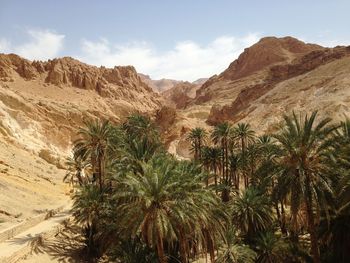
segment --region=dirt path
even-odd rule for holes
[[[8,263],[13,262],[17,262],[18,258],[23,257],[27,250],[30,251],[29,248],[32,242],[42,235],[58,227],[62,222],[70,217],[70,211],[71,205],[69,204],[60,212],[48,219],[27,230],[8,240],[4,242],[0,243],[0,262],[6,262]]]

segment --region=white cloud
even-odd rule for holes
[[[102,65],[110,67],[117,65],[134,65],[138,71],[150,75],[153,79],[164,78],[187,80],[192,81],[202,77],[207,77],[221,72],[247,47],[257,42],[259,38],[259,34],[250,34],[243,37],[222,36],[215,39],[207,45],[201,45],[193,41],[185,41],[179,42],[171,49],[164,52],[158,52],[151,44],[144,42],[134,42],[121,45],[110,43],[106,38],[95,42],[86,40],[82,40],[82,55],[78,58],[88,63],[93,64],[98,66]]]
[[[33,60],[44,60],[56,57],[62,49],[65,36],[60,34],[57,34],[49,30],[28,30],[27,33],[29,36],[29,41],[25,43],[17,45],[13,45],[6,39],[0,39],[0,52],[11,53],[15,53],[28,59]]]

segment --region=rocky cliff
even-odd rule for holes
[[[243,86],[235,97],[232,97],[232,102],[226,105],[213,105],[207,121],[210,125],[226,120],[230,120],[235,122],[240,121],[249,115],[249,119],[253,119],[254,114],[256,119],[260,118],[261,110],[268,116],[267,107],[261,108],[260,112],[255,111],[262,99],[265,105],[271,103],[275,104],[279,102],[279,107],[285,108],[285,112],[295,109],[300,109],[297,105],[302,101],[305,108],[300,108],[307,111],[318,110],[322,112],[325,108],[321,105],[322,97],[329,96],[328,101],[334,101],[328,106],[335,106],[340,102],[346,98],[340,99],[333,90],[334,86],[339,86],[336,88],[347,95],[347,72],[350,72],[350,67],[347,63],[350,56],[350,47],[335,47],[337,48],[318,49],[305,54],[289,62],[279,63],[268,68],[266,73],[259,83],[255,83]],[[271,101],[269,95],[274,94],[279,95],[285,92],[281,91],[285,85],[294,85],[294,87],[289,89],[288,93],[285,97]],[[322,89],[325,91],[316,95],[312,94],[306,97],[300,97],[300,90],[303,94],[312,92],[314,88],[319,90]],[[337,73],[332,68],[338,68],[339,64],[343,65],[342,70]],[[291,108],[287,101],[287,97],[295,106],[295,108]],[[319,74],[323,68],[328,68],[326,74]],[[319,105],[315,104],[311,100],[317,100]],[[301,100],[298,103],[297,99]],[[331,115],[335,114],[336,110]]]
[[[227,69],[218,75],[213,76],[207,81],[203,85],[197,92],[195,103],[201,103],[218,99],[231,94],[228,92],[237,86],[239,88],[247,84],[247,82],[258,83],[265,78],[265,76],[270,67],[281,64],[287,64],[298,58],[312,51],[324,49],[323,47],[313,44],[308,44],[291,37],[278,38],[274,37],[265,37],[251,47],[245,49],[243,53],[236,60],[231,63]]]
[[[154,92],[149,86],[142,81],[133,67],[118,67],[110,68],[90,66],[68,57],[45,61],[29,61],[13,54],[8,55],[0,54],[0,189],[0,222],[2,214],[1,209],[11,216],[2,220],[7,221],[15,221],[33,214],[38,206],[43,209],[55,206],[64,199],[64,189],[62,181],[65,172],[61,169],[65,158],[69,154],[72,140],[74,140],[77,129],[86,120],[98,117],[102,119],[109,119],[114,122],[118,122],[126,116],[135,111],[152,114],[161,107],[161,99],[159,94]],[[7,198],[11,192],[17,194],[11,195],[11,199]]]
[[[177,136],[174,140],[173,151],[182,156],[188,156],[186,139],[181,134],[181,130],[188,130],[196,126],[202,127],[209,130],[217,123],[227,121],[234,123],[243,122],[248,122],[259,132],[274,130],[284,114],[288,114],[293,111],[300,112],[309,112],[318,110],[322,116],[328,116],[338,121],[350,116],[349,108],[350,104],[350,47],[325,48],[314,44],[308,44],[290,37],[279,38],[270,37],[262,39],[257,43],[247,49],[221,73],[210,78],[196,90],[196,95],[193,99],[185,97],[180,89],[172,99],[181,103],[185,102],[186,106],[178,110],[179,120],[173,127],[173,132],[177,129]]]

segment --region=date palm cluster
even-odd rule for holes
[[[83,252],[87,260],[96,261],[103,257],[112,262],[212,262],[232,263],[239,262],[347,262],[350,252],[350,120],[338,124],[327,118],[321,120],[314,111],[311,115],[294,113],[285,117],[274,133],[257,135],[247,123],[232,124],[227,122],[218,124],[210,132],[202,128],[195,128],[190,131],[187,138],[192,146],[193,160],[181,161],[166,152],[157,128],[150,118],[139,114],[130,115],[123,124],[115,125],[107,121],[97,120],[85,123],[85,127],[79,130],[71,158],[67,162],[67,174],[65,181],[73,183],[75,188],[73,213],[76,223],[81,227],[85,242]]]

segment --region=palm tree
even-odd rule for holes
[[[350,238],[349,234],[350,230],[350,172],[350,120],[346,118],[345,122],[341,122],[340,129],[337,130],[333,145],[334,149],[330,165],[333,182],[334,195],[334,204],[327,210],[322,211],[319,231],[323,248],[323,261],[328,262],[336,262],[343,263],[347,262],[350,255]]]
[[[240,180],[239,176],[238,171],[240,160],[240,159],[238,155],[233,154],[229,156],[229,163],[230,179],[234,184],[237,191],[239,191],[240,185],[239,187],[240,181]]]
[[[308,116],[298,118],[294,112],[292,116],[284,116],[285,125],[279,133],[274,136],[277,139],[281,152],[279,163],[280,168],[279,189],[286,189],[290,192],[291,200],[292,225],[295,227],[297,220],[297,215],[303,203],[306,205],[306,213],[308,221],[308,229],[311,241],[311,253],[315,263],[320,263],[320,256],[315,221],[314,210],[326,205],[326,201],[332,194],[330,182],[326,171],[329,169],[327,160],[332,146],[330,139],[337,127],[330,125],[331,119],[327,118],[323,119],[316,124],[315,120],[318,112],[313,112],[310,117]]]
[[[213,172],[214,176],[214,180],[215,186],[216,188],[218,184],[217,175],[217,171],[219,167],[220,163],[221,155],[221,150],[219,149],[220,148],[207,146],[203,148],[202,153],[202,160],[205,165],[208,166],[208,170]],[[207,186],[209,183],[207,179],[207,181]]]
[[[278,263],[282,262],[286,259],[288,258],[288,244],[283,240],[275,234],[273,232],[267,231],[269,232],[261,233],[256,240],[256,248],[258,252],[257,263]]]
[[[132,239],[122,240],[116,247],[112,252],[112,255],[108,258],[114,262],[133,263],[137,262],[138,263],[142,263],[157,262],[157,256],[155,252],[144,244],[139,238],[134,238],[136,239]]]
[[[89,167],[90,166],[89,162],[74,154],[73,153],[73,157],[71,157],[67,158],[66,164],[67,168],[67,172],[63,180],[65,182],[69,182],[73,184],[74,184],[75,178],[78,182],[79,186],[82,186],[88,182],[88,178],[86,176],[86,171]]]
[[[96,240],[97,228],[97,224],[99,220],[99,216],[102,211],[102,197],[98,188],[94,185],[85,185],[81,190],[77,192],[73,198],[74,202],[72,207],[73,215],[77,223],[85,225],[84,232],[85,230],[86,244],[88,255],[93,256],[99,256],[100,253],[99,248],[100,243]]]
[[[247,246],[240,243],[235,230],[231,227],[229,227],[225,232],[224,241],[224,245],[219,252],[219,256],[215,262],[218,263],[254,263],[256,258],[256,253],[251,249]]]
[[[189,254],[188,238],[203,237],[202,229],[210,230],[209,227],[213,221],[214,216],[212,212],[219,204],[217,199],[214,194],[204,188],[201,183],[201,176],[195,177],[188,169],[187,164],[177,166],[175,161],[167,161],[163,159],[157,159],[142,164],[142,172],[135,173],[131,172],[122,177],[117,178],[118,182],[118,186],[116,190],[115,197],[120,204],[118,208],[121,215],[123,215],[122,223],[132,236],[140,235],[146,244],[157,249],[159,261],[162,263],[167,261],[165,244],[170,245],[178,242],[180,247],[180,251],[182,262],[186,262]],[[191,243],[205,242],[204,238]],[[220,225],[218,220],[215,225]]]
[[[246,149],[248,144],[253,141],[255,137],[254,132],[251,128],[249,124],[243,123],[238,123],[234,130],[233,136],[235,141],[236,139],[238,143],[239,143],[241,147],[242,161],[243,176],[244,178],[245,188],[247,188],[249,184],[249,179],[247,175],[245,170],[246,166]]]
[[[350,255],[350,223],[350,174],[348,173],[342,175],[335,188],[335,204],[330,211],[322,211],[319,229],[320,236],[323,254],[323,262],[336,262],[343,263],[348,262]]]
[[[132,140],[136,138],[146,138],[150,140],[154,140],[158,141],[159,139],[159,135],[155,125],[154,124],[148,116],[143,115],[139,113],[135,113],[128,117],[122,126],[126,133],[127,137],[128,137]]]
[[[205,129],[196,127],[190,130],[190,132],[188,136],[188,140],[191,142],[194,152],[194,158],[197,162],[197,160],[201,160],[202,148],[202,147],[207,136],[207,133]]]
[[[93,121],[85,122],[86,127],[79,130],[78,134],[80,138],[74,142],[74,152],[77,157],[86,160],[90,157],[90,161],[92,168],[94,180],[98,179],[100,190],[101,193],[103,189],[103,184],[105,172],[105,165],[107,152],[111,145],[110,141],[112,137],[112,127],[108,121],[101,122],[98,120]]]
[[[214,129],[211,136],[215,144],[219,144],[221,148],[222,152],[222,176],[224,181],[228,181],[228,167],[229,145],[232,132],[232,125],[227,122],[225,122],[217,125]]]
[[[247,240],[253,240],[255,236],[259,231],[263,231],[267,229],[272,226],[273,220],[273,215],[270,202],[267,196],[263,195],[260,191],[252,187],[243,190],[245,191],[235,198],[232,203],[232,211],[233,221],[241,231]]]
[[[257,179],[255,176],[256,171],[260,164],[261,164],[260,160],[262,157],[262,149],[261,149],[259,144],[255,143],[252,143],[247,146],[244,154],[242,154],[242,161],[243,171],[244,171],[246,175],[246,179],[245,184],[247,187],[247,183],[251,183],[251,184],[256,186],[257,184]]]

